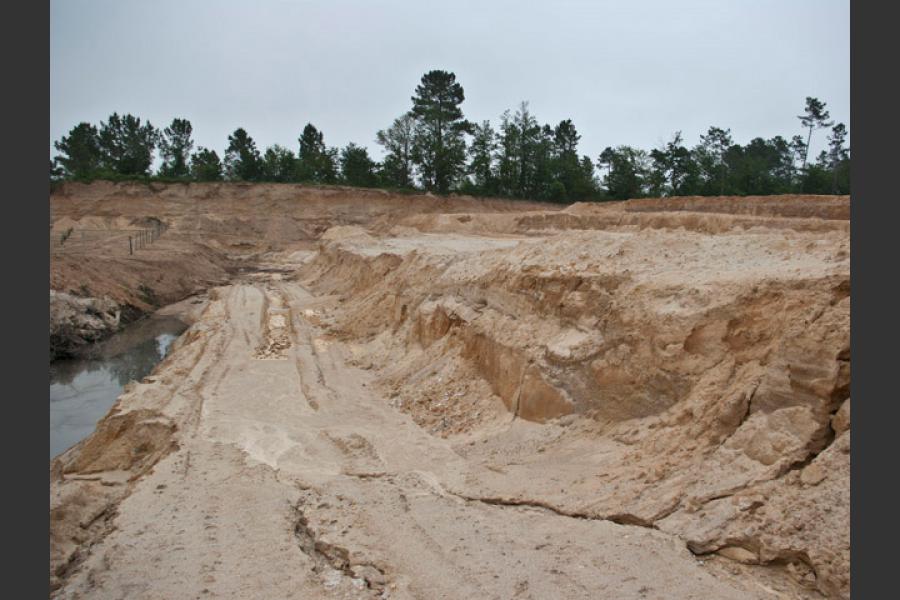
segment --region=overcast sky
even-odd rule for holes
[[[136,114],[161,128],[178,116],[192,121],[195,143],[223,153],[230,132],[242,125],[261,149],[276,142],[296,151],[299,134],[308,121],[321,128],[328,146],[342,146],[351,141],[368,146],[377,159],[383,155],[374,141],[376,131],[410,108],[415,86],[424,72],[437,68],[455,72],[465,91],[464,113],[470,120],[498,122],[500,113],[526,99],[540,122],[553,124],[571,117],[582,137],[579,151],[594,158],[608,145],[630,144],[649,149],[667,141],[679,129],[691,146],[710,125],[730,127],[736,141],[745,143],[755,136],[796,135],[806,95],[825,100],[833,118],[850,126],[849,0],[722,0],[564,1],[533,3],[506,1],[261,0],[257,2],[217,0],[52,0],[50,28],[50,143],[83,120],[97,125],[113,112]],[[813,154],[824,145],[825,132],[814,134]]]

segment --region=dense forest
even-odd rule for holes
[[[375,141],[384,149],[384,160],[375,162],[365,146],[349,143],[344,149],[326,146],[323,133],[310,122],[299,135],[297,152],[276,144],[261,152],[247,130],[238,127],[228,138],[223,156],[205,147],[194,148],[191,122],[177,117],[162,131],[130,114],[113,114],[98,127],[82,121],[53,145],[59,153],[50,163],[50,181],[149,178],[170,181],[304,182],[408,190],[422,189],[442,194],[452,192],[561,202],[683,195],[762,195],[788,193],[849,194],[850,185],[850,155],[845,124],[832,122],[824,102],[807,96],[803,114],[798,116],[798,134],[791,137],[755,138],[745,145],[734,143],[729,129],[711,126],[693,149],[684,145],[680,130],[664,146],[648,150],[623,145],[607,147],[595,158],[578,154],[579,133],[571,119],[542,125],[525,102],[501,115],[496,128],[487,120],[478,123],[467,120],[463,113],[464,91],[452,72],[434,70],[425,74],[416,88],[410,110],[376,133]],[[827,149],[815,157],[809,156],[810,143],[816,130],[827,130]],[[151,169],[158,150],[161,163],[155,174]]]

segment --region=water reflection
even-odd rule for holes
[[[129,382],[139,380],[149,374],[159,361],[167,355],[172,343],[187,327],[181,322],[171,318],[151,318],[130,326],[106,342],[95,347],[91,358],[56,361],[50,365],[50,458],[56,456],[90,434],[98,420],[104,416]]]

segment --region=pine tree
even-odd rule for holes
[[[491,126],[489,121],[485,120],[479,125],[475,124],[472,131],[473,138],[469,148],[469,154],[470,158],[468,170],[473,179],[474,188],[477,193],[490,195],[496,192],[496,180],[494,168],[494,154],[498,146],[496,133]]]
[[[141,176],[148,175],[153,158],[153,152],[159,140],[159,132],[148,122],[141,126],[141,119],[129,114],[120,116],[114,112],[105,123],[101,123],[98,135],[99,146],[101,153],[101,163],[106,170],[120,175]]]
[[[808,129],[808,133],[801,170],[806,167],[812,134],[815,129],[827,128],[832,126],[833,122],[828,121],[830,114],[825,108],[826,104],[813,97],[807,97],[806,100],[805,114],[798,117],[804,127]]]
[[[552,165],[552,182],[555,192],[550,194],[550,199],[557,200],[580,200],[593,193],[593,166],[590,162],[584,163],[577,154],[577,147],[580,137],[571,119],[567,119],[560,122],[553,130]],[[586,170],[586,164],[590,164],[590,171]]]
[[[222,163],[218,155],[215,151],[200,147],[191,157],[190,173],[192,178],[198,181],[221,181],[223,174],[223,168]]]
[[[411,112],[416,120],[413,150],[413,159],[419,170],[424,187],[445,194],[464,171],[466,148],[464,134],[470,130],[470,124],[464,119],[460,105],[464,100],[464,91],[453,73],[440,70],[433,70],[423,75],[412,99],[413,105]]]
[[[719,195],[724,195],[725,185],[727,170],[727,165],[724,159],[727,149],[732,145],[731,130],[710,126],[706,134],[701,135],[701,146],[707,155],[711,160],[713,168],[717,171],[716,176],[718,183]],[[710,180],[713,174],[709,173]]]
[[[391,126],[384,130],[379,130],[376,135],[376,142],[384,148],[386,152],[381,171],[384,183],[391,187],[408,188],[413,187],[414,179],[414,171],[412,158],[415,128],[416,121],[411,113],[407,113],[394,120]]]
[[[70,131],[68,136],[64,136],[54,144],[55,149],[62,154],[55,157],[55,163],[62,167],[64,177],[86,178],[96,175],[101,165],[101,154],[97,128],[83,121]]]
[[[330,184],[335,183],[337,179],[337,172],[338,152],[336,148],[328,148],[324,143],[324,135],[311,123],[307,123],[298,141],[300,146],[298,154],[298,180]]]
[[[189,164],[190,154],[193,147],[193,142],[191,138],[192,128],[190,121],[176,118],[172,121],[171,125],[164,130],[159,143],[162,163],[159,174],[166,177],[186,177],[189,173]]]
[[[838,194],[840,190],[839,185],[839,173],[843,164],[848,160],[848,152],[844,147],[848,133],[846,127],[843,123],[839,123],[833,127],[832,132],[828,137],[829,145],[829,165],[832,172],[832,193]]]
[[[549,192],[551,181],[549,174],[551,153],[553,142],[553,131],[548,127],[541,127],[529,108],[528,101],[522,101],[515,114],[511,116],[510,111],[505,111],[501,117],[498,158],[498,178],[500,190],[503,195],[521,198],[538,198]]]
[[[376,169],[377,165],[370,157],[366,148],[357,145],[351,142],[345,148],[341,150],[340,156],[341,174],[343,180],[349,185],[365,187],[374,187],[377,182]]]
[[[602,170],[605,166],[607,170],[606,178],[611,174],[612,164],[616,154],[615,150],[611,147],[606,147],[597,158],[597,167]]]
[[[537,154],[541,138],[541,128],[537,120],[530,111],[528,101],[522,101],[513,119],[513,124],[518,134],[518,143],[515,149],[518,167],[517,171],[516,194],[519,197],[533,196],[534,181],[537,168]]]
[[[262,179],[275,182],[288,182],[293,181],[296,174],[296,159],[292,151],[282,146],[276,144],[267,148],[262,158]]]
[[[229,136],[225,156],[225,168],[228,179],[246,181],[256,181],[260,179],[261,174],[261,157],[254,141],[243,128],[238,128]]]
[[[604,183],[608,193],[613,199],[625,200],[631,198],[638,198],[644,196],[644,189],[649,172],[648,159],[648,154],[643,150],[627,146],[618,146],[607,154],[610,166],[608,174],[605,178]]]

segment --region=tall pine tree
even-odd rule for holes
[[[495,132],[491,126],[489,121],[485,120],[480,125],[476,124],[473,128],[473,138],[469,149],[470,159],[468,171],[472,178],[475,193],[490,195],[496,194],[496,179],[494,167],[494,153],[498,146]]]
[[[56,156],[55,161],[63,170],[63,177],[86,178],[96,175],[101,165],[101,154],[97,128],[83,121],[70,131],[68,136],[64,136],[54,144],[55,149],[62,154]]]
[[[254,141],[243,128],[238,128],[229,136],[225,156],[225,166],[227,177],[232,180],[251,181],[258,181],[262,174],[262,159]]]
[[[218,155],[215,151],[200,147],[191,157],[190,173],[193,179],[199,181],[220,181],[223,176],[223,165]]]
[[[175,118],[170,125],[164,129],[159,144],[162,163],[159,174],[166,177],[186,177],[190,172],[189,163],[193,142],[191,138],[192,128],[190,120]]]
[[[797,117],[801,122],[804,127],[808,129],[808,133],[801,170],[805,168],[807,164],[812,133],[816,129],[831,127],[833,122],[828,121],[830,114],[825,108],[827,105],[816,98],[810,97],[806,98],[805,114]]]
[[[460,106],[465,97],[463,88],[457,81],[454,73],[441,70],[433,70],[423,75],[412,99],[413,105],[411,112],[416,121],[413,151],[413,159],[418,167],[424,188],[446,194],[464,171],[466,146],[464,136],[470,129],[470,125],[464,118]]]
[[[307,123],[298,141],[300,146],[298,154],[298,180],[330,184],[337,182],[337,150],[333,148],[327,148],[324,142],[324,135],[311,123]]]
[[[121,116],[114,112],[105,123],[101,123],[98,136],[102,165],[108,171],[119,175],[144,176],[149,174],[155,148],[159,140],[159,132],[148,122],[141,125],[141,119],[129,114]]]

